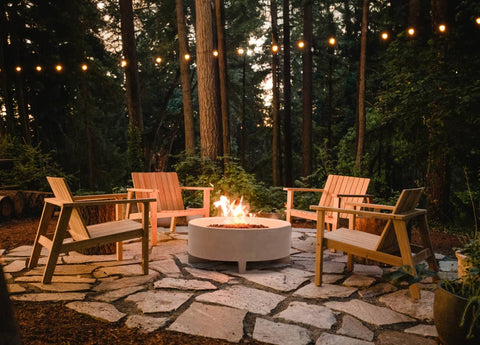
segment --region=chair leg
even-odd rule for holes
[[[171,218],[170,231],[172,233],[174,233],[176,228],[176,218],[178,217],[173,217]]]
[[[122,261],[123,259],[123,242],[119,241],[121,242],[116,242],[116,251],[117,261]]]
[[[316,250],[315,273],[315,286],[322,286],[323,264],[323,255],[324,229],[325,225],[324,218],[324,213],[317,211],[317,227],[316,246]]]
[[[149,227],[148,220],[149,222],[148,215],[143,217],[142,221],[143,229],[143,235],[141,240],[142,242],[142,271],[144,275],[148,275],[149,271],[148,267],[149,263]]]
[[[353,262],[354,258],[352,254],[347,254],[347,270],[348,272],[352,272],[354,267],[354,263]]]
[[[41,251],[42,246],[39,242],[40,237],[45,235],[47,231],[49,223],[52,217],[54,209],[54,205],[47,203],[45,203],[42,214],[38,229],[32,250],[32,252],[29,260],[27,266],[30,269],[35,267],[38,263],[39,258]]]
[[[430,257],[426,259],[429,265],[429,268],[437,272],[439,271],[439,266],[437,261],[435,257],[431,241],[429,233],[427,218],[427,217],[426,213],[419,223],[419,230],[421,237],[423,247],[429,249],[431,253]]]
[[[59,255],[61,252],[63,242],[67,229],[69,219],[73,209],[70,207],[62,207],[59,218],[56,228],[49,254],[42,281],[43,284],[50,284],[57,262]]]
[[[405,221],[399,220],[393,220],[394,227],[400,251],[403,263],[403,265],[411,267],[411,272],[413,276],[417,276],[417,275],[413,259],[407,232],[407,229]],[[412,298],[416,299],[420,299],[420,290],[418,284],[412,284],[409,288],[410,294]]]

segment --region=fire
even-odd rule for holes
[[[223,217],[225,217],[227,222],[231,224],[241,224],[246,223],[245,216],[250,216],[249,211],[248,205],[243,204],[243,197],[241,197],[238,203],[234,200],[235,201],[230,201],[228,197],[222,195],[219,201],[214,202],[214,206],[218,208],[219,207],[221,208],[223,213]]]

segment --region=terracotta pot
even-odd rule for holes
[[[479,344],[480,334],[475,334],[474,339],[467,340],[466,337],[471,319],[471,314],[467,316],[464,327],[460,327],[460,323],[466,306],[468,301],[467,299],[448,292],[439,284],[435,291],[433,311],[434,315],[434,322],[441,342],[445,345],[458,345],[462,344],[467,345]]]

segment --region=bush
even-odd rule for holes
[[[5,158],[11,158],[15,159],[14,164],[12,169],[4,171],[0,171],[0,179],[4,185],[19,185],[18,189],[29,190],[47,191],[50,189],[45,176],[66,176],[60,167],[55,161],[50,153],[42,153],[40,149],[39,145],[35,146],[20,143],[8,135],[0,138],[0,157]]]
[[[203,160],[198,156],[189,156],[185,157],[181,157],[180,161],[175,165],[175,169],[179,177],[181,184],[187,186],[212,186],[214,189],[211,195],[211,200],[215,201],[219,199],[221,195],[225,195],[231,200],[239,199],[243,197],[244,202],[249,204],[251,212],[280,212],[284,209],[285,194],[282,188],[267,187],[264,183],[257,181],[254,175],[246,172],[234,158],[228,158],[228,162],[224,165],[219,162],[215,162],[208,160]],[[187,206],[198,206],[202,204],[201,193],[191,193],[183,197]],[[217,210],[212,209],[214,214]]]

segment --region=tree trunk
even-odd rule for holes
[[[3,100],[6,110],[6,119],[5,126],[0,122],[0,134],[8,133],[9,134],[14,135],[14,130],[15,126],[13,105],[11,89],[7,71],[9,70],[6,64],[5,58],[7,55],[7,51],[8,46],[7,41],[7,30],[8,24],[6,14],[5,2],[0,3],[0,69],[3,73],[0,73],[0,88],[2,91],[2,96]]]
[[[216,31],[217,35],[218,60],[220,93],[221,107],[222,129],[223,155],[227,157],[231,155],[230,148],[230,132],[229,109],[228,94],[227,65],[227,61],[224,28],[225,27],[224,4],[224,0],[215,0]]]
[[[283,72],[284,94],[284,138],[285,142],[284,165],[285,176],[284,186],[293,186],[292,165],[292,145],[291,134],[292,130],[291,125],[291,74],[290,39],[290,18],[289,14],[290,0],[283,0],[283,34],[284,56],[284,68]]]
[[[306,177],[312,174],[312,49],[313,37],[312,14],[312,0],[307,0],[304,5],[304,38],[305,44],[303,56],[303,83],[302,98],[303,104],[302,153],[302,176]]]
[[[214,49],[212,22],[212,13],[210,5],[210,1],[200,0],[195,0],[196,14],[196,43],[198,92],[198,96],[200,119],[200,131],[201,153],[203,159],[208,158],[212,160],[216,160],[220,153],[220,135],[219,110],[217,106],[218,95],[216,85],[216,81],[217,77],[215,65],[215,59],[212,53]]]
[[[85,132],[85,139],[87,159],[88,179],[89,188],[93,190],[95,183],[94,169],[93,148],[93,143],[91,129],[90,124],[89,103],[90,101],[88,95],[88,82],[86,73],[83,73],[82,78],[82,94],[84,105],[84,110]]]
[[[364,153],[366,124],[365,107],[365,84],[366,62],[367,25],[368,11],[368,0],[363,0],[362,20],[361,29],[361,42],[360,55],[359,72],[358,83],[357,124],[357,146],[355,164],[355,169],[358,173],[360,171]]]
[[[185,136],[185,150],[187,155],[194,153],[195,145],[194,122],[193,117],[192,96],[190,80],[189,60],[185,59],[185,56],[188,52],[188,43],[187,30],[185,20],[183,0],[176,0],[176,5],[177,25],[179,45],[179,59],[181,79],[184,120]]]
[[[409,0],[409,12],[408,19],[409,27],[416,29],[414,30],[418,30],[419,26],[420,10],[420,0]]]
[[[134,31],[133,11],[132,0],[119,0],[120,7],[121,25],[122,47],[124,58],[126,62],[125,70],[126,84],[127,103],[129,119],[130,134],[130,145],[135,145],[143,150],[143,165],[147,164],[150,155],[145,149],[142,138],[144,129],[141,103],[140,96],[140,87],[136,53],[136,47]],[[140,132],[140,142],[137,142],[138,138],[134,133]]]
[[[272,172],[273,186],[281,186],[281,165],[280,132],[279,105],[278,71],[278,54],[273,51],[272,58],[272,124],[273,122],[272,129]],[[277,7],[276,0],[271,0],[271,9],[272,31],[272,46],[278,45],[277,12]]]

